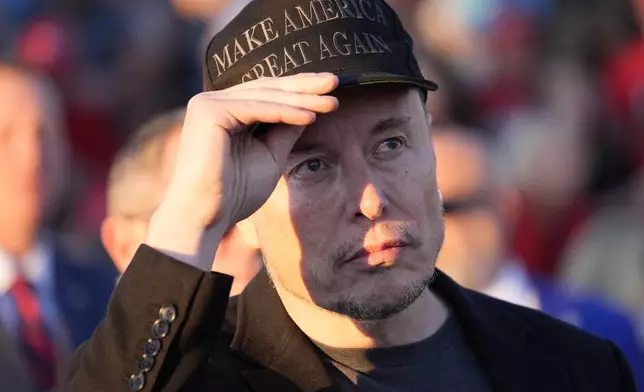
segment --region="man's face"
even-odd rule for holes
[[[113,229],[119,231],[118,244],[106,245],[107,249],[111,247],[122,249],[109,252],[119,271],[123,272],[132,259],[140,245],[144,242],[148,232],[149,222],[153,213],[161,202],[172,172],[176,159],[181,129],[180,125],[176,125],[162,137],[163,148],[161,149],[156,166],[153,170],[141,172],[132,185],[131,195],[128,199],[128,213],[116,215],[121,223]]]
[[[42,108],[35,89],[28,79],[16,73],[0,69],[0,190],[0,219],[9,224],[23,224],[32,226],[36,224],[40,217],[41,211],[42,188],[41,177],[43,145],[45,135],[43,131],[44,120]]]
[[[436,182],[435,160],[428,130],[429,124],[424,106],[416,90],[397,87],[369,86],[342,91],[339,95],[340,107],[335,113],[319,116],[316,122],[306,129],[289,156],[287,167],[274,192],[262,208],[252,218],[269,272],[276,283],[287,292],[329,310],[360,320],[376,320],[385,318],[404,310],[425,290],[431,277],[444,234],[441,204]]]
[[[437,263],[438,267],[455,280],[466,287],[479,290],[486,288],[503,260],[503,231],[499,208],[498,195],[489,175],[491,169],[483,145],[476,139],[448,131],[433,132],[433,140],[437,161],[437,175],[439,187],[443,196],[446,233],[444,245]]]

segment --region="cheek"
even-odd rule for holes
[[[305,259],[320,259],[329,253],[329,245],[333,243],[334,233],[338,233],[341,216],[335,213],[338,209],[338,202],[334,192],[326,192],[325,196],[315,198],[311,197],[302,199],[298,202],[293,203],[292,212],[292,220],[295,231],[300,239]]]
[[[332,201],[326,197],[306,197],[294,189],[287,193],[286,186],[280,186],[254,218],[261,249],[270,273],[281,282],[282,286],[301,297],[309,297],[309,286],[311,281],[327,281],[331,271],[327,257],[334,244],[332,236],[338,232],[337,225],[338,219],[333,219],[331,215]]]
[[[289,209],[288,202],[283,202],[284,197],[278,194],[279,190],[276,190],[266,203],[255,215],[252,220],[256,228],[260,247],[266,259],[272,264],[278,267],[284,264],[297,264],[301,258],[301,248],[293,224]]]
[[[257,228],[258,236],[263,254],[269,265],[282,281],[288,280],[291,287],[305,276],[315,272],[316,267],[324,264],[324,256],[328,254],[330,244],[332,240],[329,233],[337,233],[337,227],[332,226],[339,221],[332,217],[333,192],[325,192],[324,196],[313,197],[295,188],[289,189],[281,179],[280,183],[265,205],[260,210],[253,219]],[[306,265],[302,266],[305,259]]]

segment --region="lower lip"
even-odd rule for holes
[[[380,266],[393,266],[399,257],[404,247],[391,247],[379,251],[373,252],[363,256],[350,260],[345,264],[360,266],[367,266],[371,267]]]

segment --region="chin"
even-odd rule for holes
[[[377,272],[372,272],[362,277],[356,282],[342,290],[330,294],[323,303],[319,303],[318,306],[358,321],[377,321],[389,318],[403,311],[418,299],[426,289],[433,275],[434,268],[418,269],[405,269],[396,267]]]

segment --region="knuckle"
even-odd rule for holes
[[[189,100],[187,105],[188,109],[193,109],[198,108],[204,105],[206,98],[203,94],[204,93],[201,93],[194,96]]]
[[[191,112],[196,114],[203,113],[208,113],[213,111],[213,95],[209,93],[201,93],[196,95],[189,100],[187,107],[188,112]]]

